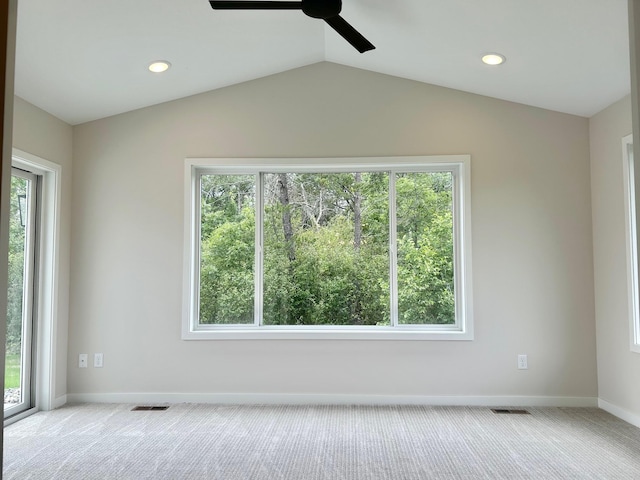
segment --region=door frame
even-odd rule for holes
[[[38,284],[36,288],[36,302],[37,318],[34,324],[37,335],[34,358],[35,384],[35,398],[34,407],[21,413],[15,415],[4,421],[5,426],[40,410],[51,410],[65,403],[66,397],[56,399],[56,384],[58,365],[57,357],[59,277],[60,217],[62,166],[27,152],[14,148],[12,152],[12,166],[28,171],[42,177],[40,197],[41,201],[40,216],[40,232],[37,256]]]

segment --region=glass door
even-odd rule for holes
[[[5,418],[29,409],[34,405],[33,385],[33,357],[34,325],[36,298],[35,288],[36,283],[37,207],[38,178],[35,174],[12,168],[11,187],[8,274],[8,299],[5,366],[4,414]]]

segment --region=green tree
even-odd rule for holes
[[[264,174],[263,239],[263,322],[267,325],[388,325],[390,321],[389,246],[389,174],[385,172],[356,173],[284,173]],[[454,322],[452,174],[446,173],[398,173],[396,182],[399,322],[407,324],[448,324]],[[209,175],[202,177],[202,233],[200,310],[202,323],[252,323],[254,298],[255,193],[254,176]]]
[[[451,324],[455,322],[453,259],[452,182],[451,173],[412,173],[399,175],[396,183],[398,212],[398,288],[399,322],[405,324]]]
[[[254,284],[255,204],[254,177],[247,175],[207,175],[202,177],[201,196],[201,226],[200,305],[200,323],[221,324],[253,323],[254,311]]]
[[[389,266],[388,247],[388,174],[332,173],[328,174],[287,174],[286,182],[282,180],[282,174],[265,176],[264,320],[266,324],[344,325],[363,324],[375,325],[389,320],[388,273]],[[288,202],[282,202],[281,187],[287,184]],[[295,255],[286,260],[284,255],[295,249]],[[278,187],[269,187],[277,183]]]
[[[22,226],[20,210],[20,197],[26,198],[28,180],[15,176],[11,177],[9,240],[8,273],[8,296],[6,350],[7,354],[19,354],[21,349],[24,278],[25,227]]]

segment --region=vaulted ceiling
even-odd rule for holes
[[[360,54],[322,21],[307,17],[299,11],[213,11],[207,0],[19,0],[15,94],[73,125],[265,76],[318,62],[326,61],[587,117],[592,115],[629,93],[627,0],[343,0],[342,16],[374,44],[377,49]],[[501,67],[487,67],[479,59],[486,52],[498,52],[508,59]],[[151,74],[146,67],[157,58],[170,61],[173,68],[162,74]]]

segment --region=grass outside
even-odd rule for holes
[[[14,355],[7,355],[5,363],[5,389],[12,388],[18,388],[20,385],[20,354]]]

